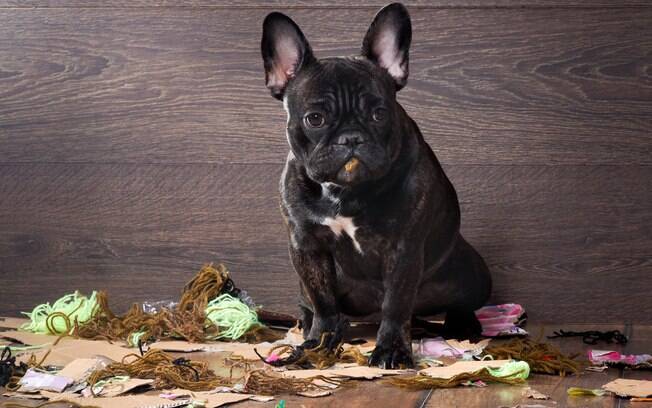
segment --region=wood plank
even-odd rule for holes
[[[34,162],[153,163],[281,163],[287,150],[284,134],[285,118],[279,102],[270,98],[263,85],[259,47],[261,20],[272,8],[236,9],[227,8],[55,9],[2,9],[0,17],[0,163]],[[652,67],[652,9],[426,9],[413,11],[414,29],[410,82],[399,98],[418,123],[445,164],[652,164],[652,82],[649,77]],[[375,8],[353,9],[343,13],[335,9],[314,10],[303,8],[290,10],[320,56],[355,54]]]
[[[74,290],[107,289],[113,302],[123,308],[134,301],[176,299],[182,286],[204,262],[223,261],[233,272],[235,281],[263,305],[288,312],[296,312],[297,279],[288,262],[285,231],[278,211],[277,186],[281,165],[113,165],[27,164],[0,166],[0,275],[3,279],[0,313],[11,315]],[[611,322],[649,322],[651,282],[648,278],[652,246],[649,203],[652,199],[652,167],[580,166],[454,166],[446,169],[458,189],[463,211],[463,233],[485,256],[496,280],[493,301],[522,303],[534,320],[564,322],[590,321]]]
[[[244,7],[268,7],[272,5],[285,8],[329,8],[335,6],[339,8],[354,8],[381,7],[389,3],[379,0],[369,0],[359,1],[353,4],[344,0],[320,1],[299,0],[295,1],[279,0],[266,1],[262,0],[230,0],[226,1],[206,0],[138,0],[134,1],[122,0],[114,0],[98,2],[90,2],[82,0],[0,0],[0,7],[25,8],[59,8],[63,7],[106,8],[181,7],[239,8]],[[476,0],[412,0],[403,2],[407,7],[424,8],[478,8],[482,9],[495,8],[526,8],[530,9],[547,8],[619,8],[650,7],[649,1],[641,0],[625,0],[616,2],[605,0],[590,0],[586,1],[578,0]]]

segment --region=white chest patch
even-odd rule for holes
[[[355,237],[355,233],[358,227],[354,225],[352,217],[343,217],[338,215],[334,218],[330,217],[325,217],[321,222],[321,224],[329,227],[335,233],[336,237],[340,237],[343,232],[347,234],[351,239],[356,250],[361,254],[363,253],[361,247],[359,243]]]

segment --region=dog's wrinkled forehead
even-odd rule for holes
[[[362,108],[366,105],[376,104],[383,100],[395,99],[395,87],[392,81],[374,64],[363,58],[350,58],[338,57],[323,59],[298,75],[288,91],[288,98],[296,103],[298,109],[317,102],[334,111],[346,111],[351,110],[355,107]]]

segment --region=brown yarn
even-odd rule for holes
[[[525,380],[518,378],[502,378],[492,376],[486,368],[484,368],[474,373],[462,373],[448,379],[436,378],[421,374],[406,376],[398,376],[389,378],[383,381],[399,387],[416,390],[436,388],[452,388],[463,384],[469,381],[474,381],[495,382],[509,384],[524,384]]]
[[[323,333],[319,345],[313,348],[304,348],[300,346],[282,345],[275,346],[268,352],[268,356],[275,354],[279,356],[287,355],[279,360],[271,364],[275,366],[314,367],[320,369],[324,369],[332,366],[336,363],[356,363],[359,365],[368,365],[368,358],[363,355],[357,347],[352,347],[346,350],[341,342],[334,350],[326,346],[326,342],[332,333]],[[266,360],[261,357],[264,362]]]
[[[112,363],[103,369],[92,373],[87,381],[92,388],[98,381],[112,377],[126,375],[135,378],[154,380],[153,387],[158,388],[180,388],[192,391],[207,391],[220,386],[231,386],[234,382],[232,378],[220,377],[210,370],[205,362],[192,361],[181,358],[177,359],[161,350],[154,349],[149,351],[143,356],[132,354],[125,356],[121,362]]]
[[[112,341],[121,340],[127,340],[132,333],[144,331],[142,339],[183,339],[190,342],[202,342],[218,334],[218,328],[205,319],[205,308],[210,299],[219,294],[228,278],[228,272],[225,266],[220,264],[215,268],[210,264],[204,266],[192,280],[186,284],[182,293],[180,302],[175,309],[163,308],[155,313],[145,313],[139,304],[134,304],[123,316],[116,316],[111,310],[108,304],[108,298],[105,292],[101,291],[97,294],[98,311],[91,320],[81,325],[74,323],[74,335],[87,339]]]
[[[297,378],[283,377],[279,374],[268,370],[261,369],[248,372],[245,378],[244,392],[260,395],[277,395],[283,393],[288,393],[295,394],[300,392],[321,391],[332,389],[327,384],[330,384],[336,386],[340,385],[347,379],[338,377],[315,376],[307,378]],[[320,381],[326,384],[319,384],[314,381]]]
[[[202,311],[210,300],[218,296],[229,278],[229,272],[223,264],[219,264],[214,268],[212,263],[204,266],[194,278],[185,285],[178,305],[176,310],[183,311],[193,311],[197,305],[202,306]]]
[[[560,350],[548,343],[543,343],[524,338],[516,338],[504,344],[492,344],[485,348],[484,352],[496,359],[512,359],[521,360],[527,362],[530,366],[531,371],[536,373],[565,375],[579,373],[586,364],[586,362],[575,360],[580,354],[579,353],[568,355],[563,354]]]

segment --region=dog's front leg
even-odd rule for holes
[[[290,252],[293,265],[301,280],[304,293],[312,306],[313,318],[309,333],[305,334],[306,342],[303,346],[310,347],[318,345],[324,333],[331,333],[327,345],[334,344],[341,339],[340,316],[335,297],[335,271],[332,257],[328,252],[316,249],[307,251],[299,249],[291,248]]]
[[[369,360],[369,365],[375,365],[384,368],[397,368],[401,366],[414,367],[412,355],[410,333],[410,322],[419,284],[423,270],[423,248],[415,240],[411,242],[402,242],[397,245],[397,249],[388,255],[386,259],[385,275],[383,276],[384,294],[382,306],[382,319],[377,335],[377,344]]]

